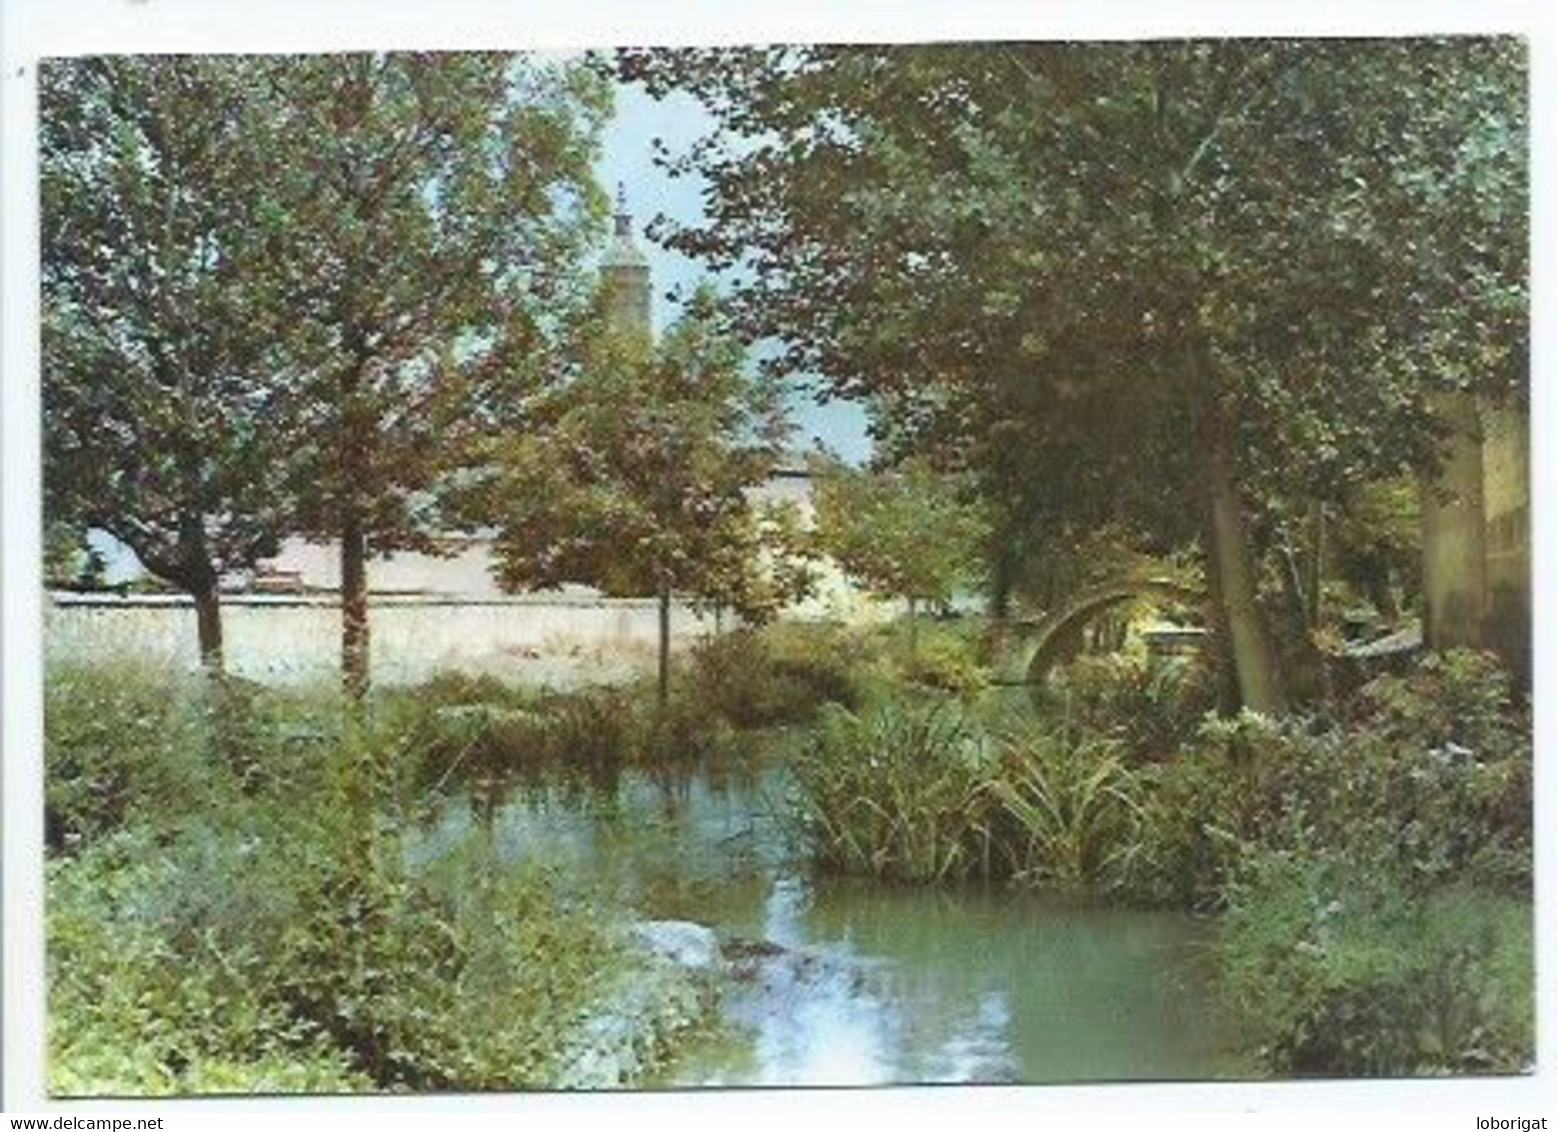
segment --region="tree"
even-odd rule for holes
[[[920,603],[947,603],[960,587],[977,581],[989,525],[980,508],[967,502],[956,478],[935,472],[924,460],[910,460],[887,472],[855,470],[835,459],[821,458],[813,460],[818,546],[869,589],[906,601],[910,658],[917,657],[917,613]]]
[[[1012,526],[1065,509],[1039,473],[1055,449],[1080,453],[1088,506],[1113,504],[1165,542],[1193,516],[1241,701],[1256,710],[1279,712],[1288,701],[1257,584],[1273,525],[1262,504],[1271,489],[1318,499],[1437,458],[1433,392],[1465,383],[1510,382],[1523,333],[1523,49],[1509,39],[1390,42],[1229,41],[1121,44],[1024,44],[622,52],[620,69],[656,93],[686,89],[704,101],[719,130],[670,166],[708,180],[708,223],[665,231],[672,245],[718,266],[745,265],[735,304],[744,332],[785,340],[780,368],[823,373],[838,394],[918,408],[910,431],[978,468],[986,485],[1021,482],[997,507]],[[996,462],[1015,443],[1043,456]]]
[[[495,475],[480,488],[475,508],[496,518],[498,579],[509,590],[582,583],[619,595],[654,595],[659,607],[658,695],[662,707],[668,695],[671,602],[676,594],[736,604],[748,599],[761,529],[748,492],[768,477],[788,432],[776,383],[747,376],[741,344],[716,330],[713,295],[700,289],[657,348],[598,324],[575,373],[535,409],[532,427],[501,438],[490,449]]]
[[[514,416],[536,378],[537,357],[579,293],[579,265],[605,206],[590,170],[610,91],[586,63],[530,60],[503,53],[330,55],[267,64],[276,130],[288,140],[275,170],[277,257],[287,285],[288,312],[307,331],[305,396],[311,416],[288,456],[304,533],[340,541],[343,681],[350,696],[361,697],[368,684],[367,562],[372,555],[400,549],[437,550],[431,539],[444,518],[435,507],[440,483],[470,457],[473,436]]]
[[[248,222],[268,180],[272,134],[254,108],[252,71],[246,64],[190,58],[103,58],[49,61],[40,75],[45,506],[51,521],[105,530],[131,549],[149,572],[190,594],[195,602],[201,658],[213,674],[224,667],[218,580],[271,553],[287,524],[276,471],[295,410],[277,384],[284,319],[267,288],[260,231]]]
[[[747,625],[767,625],[785,608],[805,600],[815,591],[818,577],[815,541],[796,502],[752,499],[748,493],[748,508],[731,512],[724,527],[715,534],[695,590],[688,594],[695,609],[713,611],[716,632],[722,631],[724,616],[731,612]]]

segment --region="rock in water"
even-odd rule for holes
[[[654,954],[686,970],[698,972],[712,972],[721,960],[720,945],[714,932],[705,926],[687,921],[666,920],[662,921],[645,921],[634,924],[631,929],[633,937]]]

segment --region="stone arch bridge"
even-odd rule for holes
[[[1197,606],[1204,605],[1207,599],[1205,591],[1165,577],[1116,580],[1087,587],[1072,595],[1060,606],[1038,619],[1012,622],[1006,636],[996,647],[994,661],[996,683],[1014,685],[1040,685],[1051,669],[1079,646],[1083,629],[1096,617],[1107,610],[1143,596],[1157,596]]]

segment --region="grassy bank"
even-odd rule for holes
[[[363,722],[350,721],[335,697],[210,687],[200,678],[140,667],[55,667],[49,672],[47,714],[48,1073],[52,1092],[67,1096],[213,1093],[519,1089],[624,1084],[666,1054],[676,1033],[696,1023],[696,1001],[658,971],[653,996],[641,994],[649,966],[626,935],[626,912],[541,867],[510,867],[464,857],[410,870],[400,836],[416,821],[419,742],[402,704],[376,702]],[[597,1022],[631,999],[633,1026],[603,1031]],[[604,1031],[623,1049],[599,1049]]]

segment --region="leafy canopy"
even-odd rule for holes
[[[601,328],[585,346],[577,371],[535,406],[532,427],[500,438],[492,448],[497,473],[482,489],[483,506],[498,520],[498,578],[513,590],[581,582],[620,595],[683,593],[740,606],[754,590],[753,564],[762,521],[747,493],[770,475],[789,431],[777,383],[746,374],[743,347],[718,327],[713,294],[701,289],[656,348],[637,337]]]

